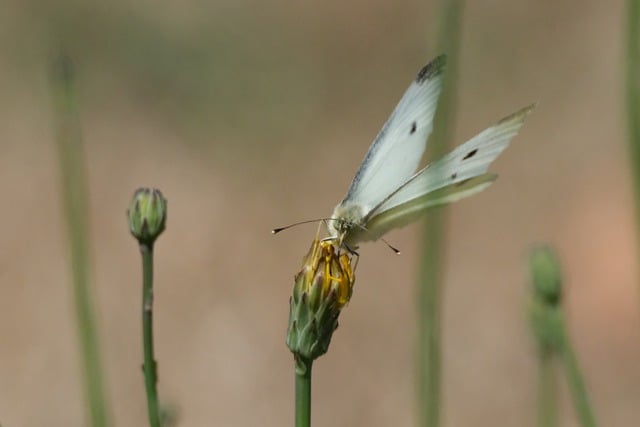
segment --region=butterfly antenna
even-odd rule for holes
[[[390,249],[397,255],[401,255],[401,251],[397,248],[392,245],[386,240],[380,236],[380,240]],[[365,226],[356,224],[355,225],[368,234],[371,234],[371,231],[366,228]]]
[[[276,234],[280,233],[280,232],[299,225],[303,225],[304,224],[330,220],[332,218],[317,218],[319,219],[315,219],[307,220],[291,224],[290,224],[286,226],[276,228],[271,231],[272,234]]]
[[[397,248],[391,245],[388,241],[383,238],[381,238],[382,242],[386,244],[396,255],[400,255],[401,253],[401,251]]]

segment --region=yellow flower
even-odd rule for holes
[[[297,361],[308,361],[313,360],[325,353],[328,349],[333,332],[337,327],[340,310],[347,304],[350,299],[355,279],[352,266],[353,256],[347,251],[342,249],[337,241],[333,239],[320,240],[316,237],[312,243],[310,250],[303,260],[303,266],[301,270],[295,277],[293,292],[290,302],[290,312],[287,339],[287,345],[294,354]]]
[[[327,299],[332,291],[335,295],[330,298],[334,298],[338,308],[342,308],[350,300],[354,281],[354,277],[351,265],[351,257],[347,252],[341,251],[335,240],[324,240],[320,241],[316,238],[312,244],[309,252],[304,259],[303,267],[296,277],[296,284],[301,288],[297,291],[307,293],[315,306]]]

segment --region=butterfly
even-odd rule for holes
[[[441,89],[446,57],[442,54],[421,69],[374,140],[364,158],[344,198],[335,208],[330,218],[326,221],[331,239],[335,239],[351,248],[356,248],[359,243],[378,239],[392,229],[401,227],[419,218],[428,208],[456,201],[482,191],[494,182],[498,175],[487,172],[489,165],[507,146],[523,125],[525,118],[534,108],[534,103],[502,119],[444,156],[416,172],[427,145],[427,140],[433,128],[433,121]]]

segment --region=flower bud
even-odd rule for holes
[[[164,232],[167,212],[167,202],[160,191],[156,189],[140,188],[135,192],[127,213],[129,221],[129,225],[131,233],[141,244],[151,245],[160,234]]]
[[[529,259],[529,265],[534,294],[538,298],[551,305],[557,305],[560,301],[562,293],[562,276],[559,262],[553,250],[549,246],[544,246],[533,250]]]
[[[553,250],[545,246],[534,250],[530,255],[529,264],[532,286],[532,294],[529,311],[532,328],[540,349],[545,352],[551,351],[555,352],[561,350],[563,337],[561,298],[562,290],[562,281],[560,265]]]
[[[286,341],[288,347],[294,353],[297,369],[305,369],[306,362],[314,360],[328,350],[332,335],[338,325],[338,317],[342,308],[347,304],[350,299],[355,279],[351,265],[352,259],[348,252],[341,252],[340,247],[335,240],[324,240],[320,241],[316,238],[313,242],[309,251],[303,260],[303,266],[300,272],[296,275],[290,305],[289,323]]]

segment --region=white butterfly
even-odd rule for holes
[[[446,60],[444,55],[436,58],[420,71],[371,145],[344,199],[336,206],[327,224],[332,237],[355,249],[360,242],[377,239],[393,228],[401,227],[418,218],[427,208],[459,200],[486,189],[498,176],[487,172],[488,166],[504,150],[523,124],[525,117],[536,105],[531,105],[501,120],[493,126],[483,131],[445,156],[416,172],[426,147],[427,139],[433,128],[433,121],[442,84],[442,76]]]

